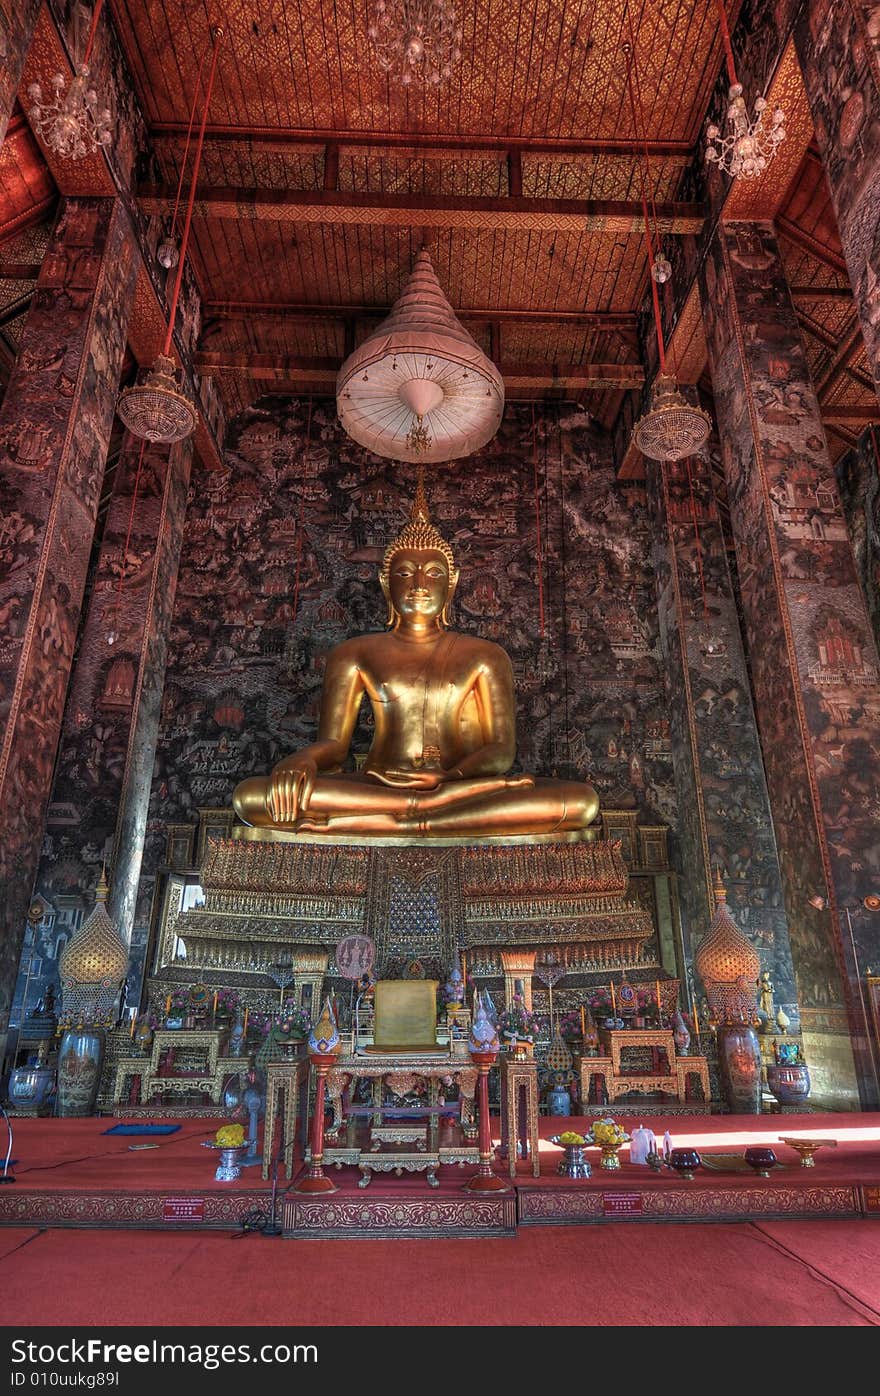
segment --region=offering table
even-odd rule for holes
[[[374,1172],[425,1172],[430,1186],[437,1187],[436,1168],[445,1163],[463,1164],[479,1162],[478,1149],[468,1139],[474,1132],[474,1106],[478,1072],[469,1057],[453,1057],[445,1052],[379,1053],[339,1057],[327,1076],[327,1092],[334,1115],[327,1137],[323,1161],[329,1166],[353,1165],[362,1171],[359,1187],[367,1187]],[[436,1111],[440,1084],[456,1082],[461,1097],[463,1142],[444,1133],[435,1117],[427,1123],[406,1122],[384,1123],[382,1117],[382,1095],[386,1087],[397,1097],[412,1091],[418,1081],[428,1082],[427,1112]],[[353,1119],[346,1120],[342,1096],[361,1078],[374,1082],[374,1122],[361,1141]]]

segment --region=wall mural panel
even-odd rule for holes
[[[709,459],[694,458],[660,467],[653,462],[649,474],[649,493],[654,510],[660,628],[669,683],[673,750],[680,812],[678,830],[683,865],[682,900],[694,941],[706,932],[714,906],[710,885],[712,868],[720,866],[737,924],[750,938],[775,983],[777,1001],[794,1020],[797,1014],[797,999],[779,867],[747,671],[723,533],[712,486]],[[719,451],[715,437],[707,451]]]
[[[66,201],[43,264],[0,418],[0,512],[3,518],[0,564],[0,797],[5,823],[0,862],[0,983],[13,984],[29,896],[33,887],[106,456],[134,281],[134,261],[128,219],[113,200]],[[8,1008],[8,999],[0,1004],[0,1021]]]
[[[858,575],[873,629],[876,644],[880,647],[880,433],[876,427],[869,427],[860,437],[856,447],[837,462],[836,473]]]
[[[224,474],[201,472],[194,478],[185,532],[155,773],[145,874],[164,861],[166,824],[195,821],[197,808],[228,806],[235,783],[248,774],[267,772],[280,757],[314,738],[325,654],[351,632],[382,628],[386,614],[375,574],[384,549],[408,513],[414,487],[413,471],[366,454],[342,432],[330,402],[310,404],[306,400],[270,398],[241,415],[230,430]],[[463,572],[454,604],[455,626],[501,642],[511,654],[517,685],[519,760],[528,771],[592,779],[605,806],[636,805],[647,822],[674,822],[675,806],[668,719],[660,675],[646,505],[639,487],[616,485],[607,444],[581,412],[537,413],[534,431],[529,407],[509,405],[498,437],[475,458],[430,472],[428,490],[433,516],[456,550]],[[540,633],[535,509],[541,514],[546,637]],[[365,754],[371,739],[367,714],[362,713],[352,749]],[[145,877],[139,899],[138,922],[148,915],[150,879]]]
[[[31,41],[41,0],[0,0],[0,148],[4,141],[10,116],[17,96],[26,55]]]
[[[857,578],[817,405],[771,225],[731,223],[719,235],[703,277],[710,353],[764,758],[774,813],[802,1009],[810,1009],[810,1026],[842,1034],[847,1031],[841,994],[840,942],[830,914],[809,907],[808,897],[830,891],[842,906],[860,900],[880,880],[880,848],[876,835],[880,781],[880,747],[867,736],[880,722],[880,678],[873,638]]]
[[[854,289],[862,329],[877,387],[880,391],[880,8],[863,0],[807,0],[795,28],[795,42],[836,217],[850,280]]]

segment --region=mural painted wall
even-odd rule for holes
[[[880,7],[864,0],[807,0],[795,29],[795,41],[816,135],[828,181],[848,271],[860,315],[861,327],[877,386],[880,391]]]
[[[124,210],[112,200],[86,199],[65,202],[43,263],[0,417],[0,797],[5,832],[0,851],[0,980],[7,1002],[0,1001],[0,1025],[7,1008],[37,864],[106,458],[135,274],[130,228]]]
[[[782,867],[802,1011],[811,1028],[841,1038],[841,1083],[846,1069],[843,1041],[851,1030],[856,1046],[865,1046],[852,962],[845,965],[839,915],[811,908],[809,897],[824,894],[841,907],[858,903],[880,879],[880,845],[876,837],[880,780],[880,677],[873,637],[857,577],[819,413],[771,225],[731,223],[719,233],[704,275],[704,303],[710,356],[760,731]],[[871,944],[871,927],[862,923],[862,956]]]
[[[198,808],[228,806],[234,785],[247,774],[267,772],[279,758],[315,738],[325,654],[352,632],[381,629],[386,615],[376,576],[381,554],[408,514],[415,482],[411,468],[379,460],[355,446],[336,423],[334,404],[307,400],[267,398],[237,419],[230,432],[224,474],[200,472],[194,479],[187,517],[153,789],[146,870],[164,861],[166,823],[194,822]],[[514,663],[518,706],[519,768],[593,780],[605,806],[637,806],[647,822],[674,822],[675,804],[668,721],[658,651],[645,493],[638,487],[616,485],[606,444],[582,413],[538,411],[534,427],[529,406],[508,406],[499,436],[475,458],[431,471],[427,486],[434,519],[452,544],[463,570],[453,609],[453,625],[504,644]],[[545,636],[540,635],[536,526],[541,515]],[[352,749],[365,754],[370,742],[369,717],[362,711]],[[149,916],[151,879],[144,876],[138,908],[139,924]]]
[[[869,427],[860,437],[856,447],[837,462],[836,473],[857,571],[874,632],[875,642],[880,648],[880,433],[876,427]]]
[[[775,986],[775,1001],[796,1021],[797,999],[779,866],[755,718],[723,533],[713,490],[709,454],[720,450],[714,436],[704,457],[659,466],[650,462],[649,493],[655,518],[655,547],[660,631],[669,686],[672,741],[679,802],[678,838],[682,870],[682,900],[693,943],[706,933],[714,906],[711,888],[713,868],[720,867],[735,921],[755,946]]]

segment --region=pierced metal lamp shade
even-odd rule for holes
[[[91,914],[66,945],[59,959],[62,999],[59,1021],[63,1028],[76,1023],[103,1024],[109,1022],[116,996],[127,971],[129,958],[128,951],[106,909],[106,902],[109,890],[103,874],[96,893],[96,903]]]
[[[405,287],[386,320],[347,358],[337,377],[337,408],[342,425],[352,439],[375,454],[392,460],[427,463],[454,460],[474,453],[496,434],[504,410],[504,385],[500,373],[459,322],[440,287],[427,252],[421,250]]]
[[[756,1010],[756,982],[760,973],[760,959],[757,952],[734,922],[726,904],[726,892],[719,873],[715,881],[716,910],[708,932],[697,948],[694,958],[694,967],[704,985],[713,1019],[722,1024],[752,1019]]]
[[[195,429],[197,419],[195,408],[179,386],[174,361],[161,353],[142,383],[133,385],[121,394],[117,407],[119,416],[132,435],[151,442],[171,444],[188,438]]]
[[[636,445],[645,456],[658,461],[675,461],[696,454],[707,441],[711,428],[711,419],[703,409],[687,402],[671,375],[658,374],[652,391],[650,408],[635,425],[633,434]]]

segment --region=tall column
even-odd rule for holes
[[[720,449],[714,436],[705,456],[663,465],[649,463],[648,490],[655,521],[655,569],[658,586],[658,614],[668,693],[673,760],[680,815],[676,837],[684,918],[692,950],[707,930],[714,910],[713,867],[720,867],[738,925],[753,943],[774,983],[776,1000],[793,1020],[798,1016],[797,999],[780,873],[756,723],[725,542],[711,478],[710,454]]]
[[[859,981],[868,945],[863,941],[857,966],[849,943],[846,911],[877,887],[880,871],[876,802],[880,779],[880,678],[873,638],[856,572],[819,411],[772,225],[731,223],[719,228],[703,271],[704,314],[760,734],[782,872],[805,1041],[820,1098],[855,1104],[857,1078],[864,1103],[875,1100],[876,1089]],[[827,899],[831,909],[823,911],[810,904],[810,897]]]
[[[12,110],[20,85],[25,62],[32,41],[35,24],[43,0],[8,0],[0,5],[0,149],[3,144]]]
[[[106,860],[112,883],[109,911],[126,941],[130,940],[165,671],[168,629],[173,605],[192,452],[192,440],[173,447],[148,445],[125,436],[68,693],[36,889],[51,905],[90,894],[101,862]]]
[[[42,267],[12,376],[0,413],[0,514],[3,518],[3,565],[0,569],[0,808],[4,827],[0,839],[0,1032],[5,1028],[28,904],[35,877],[94,529],[135,281],[135,251],[127,215],[118,200],[74,199],[65,202]]]
[[[854,448],[837,462],[836,472],[856,565],[874,632],[875,642],[880,649],[880,429],[872,425],[863,432]]]
[[[863,0],[806,0],[794,29],[794,39],[817,139],[834,206],[849,278],[854,289],[862,330],[876,384],[880,392],[880,8]]]

